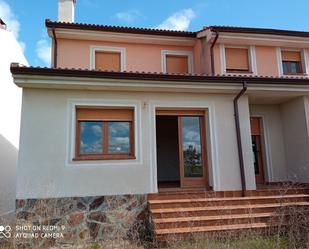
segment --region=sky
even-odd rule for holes
[[[77,0],[75,17],[75,21],[85,23],[141,27],[196,31],[202,29],[203,26],[214,25],[222,25],[252,27],[260,27],[296,30],[309,31],[309,0],[303,0],[213,0],[158,0],[154,1],[136,0],[124,1],[126,0]],[[57,0],[0,0],[0,17],[7,23],[8,27],[15,35],[23,49],[26,57],[30,65],[35,66],[50,66],[50,39],[47,34],[44,22],[48,18],[52,20],[57,20]]]

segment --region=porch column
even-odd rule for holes
[[[282,118],[283,122],[283,128],[284,140],[288,173],[288,179],[292,181],[298,182],[309,183],[309,101],[308,97],[299,97],[281,105]]]
[[[243,96],[243,97],[239,99],[239,108],[240,124],[241,136],[242,146],[244,161],[244,165],[246,184],[246,189],[249,190],[255,190],[256,188],[255,176],[252,149],[252,144],[251,133],[250,120],[249,103],[248,96]]]

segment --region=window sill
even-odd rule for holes
[[[227,71],[224,73],[229,74],[253,74],[253,72],[251,71]]]
[[[290,77],[297,76],[308,76],[308,75],[304,73],[300,73],[294,74],[285,73],[281,75],[284,76],[292,76]]]
[[[137,158],[135,156],[127,155],[116,154],[114,155],[103,155],[105,156],[99,155],[93,155],[81,156],[77,156],[71,160],[75,161],[82,161],[99,160],[132,160]]]

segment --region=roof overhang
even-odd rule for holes
[[[291,78],[255,77],[233,76],[187,75],[181,75],[129,72],[107,72],[86,70],[74,69],[60,69],[42,68],[20,67],[12,64],[11,71],[14,78],[14,83],[20,87],[27,88],[64,89],[118,91],[131,91],[154,92],[185,92],[226,94],[227,93],[237,93],[241,88],[244,81],[248,83],[248,94],[260,93],[261,94],[274,93],[281,94],[279,93],[302,95],[309,95],[309,79]]]
[[[170,45],[187,46],[193,46],[196,41],[196,32],[186,32],[150,29],[120,27],[97,25],[80,24],[72,23],[53,22],[46,19],[46,26],[48,30],[48,35],[53,38],[53,31],[54,29],[57,38],[69,39],[88,40],[115,42],[137,43],[156,44]]]
[[[215,38],[217,33],[219,34],[217,41],[217,43],[236,45],[251,45],[272,46],[279,47],[277,46],[286,47],[309,48],[309,32],[289,31],[274,30],[270,29],[238,28],[225,28],[208,28],[198,33],[197,38],[206,37],[208,42],[212,42]],[[264,31],[267,30],[267,32]]]

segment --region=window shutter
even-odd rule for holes
[[[248,49],[244,48],[225,48],[226,67],[227,71],[230,70],[236,70],[245,71],[249,71],[249,64],[248,53]]]
[[[87,107],[87,108],[82,107],[78,107],[76,110],[76,116],[77,120],[82,120],[93,121],[97,120],[106,121],[133,121],[134,117],[134,110],[132,109],[113,109],[95,108],[91,108]]]
[[[293,61],[300,62],[301,60],[301,55],[299,51],[282,51],[282,61]]]
[[[169,73],[176,73],[187,74],[188,72],[188,56],[170,55],[166,55],[166,72]]]
[[[120,52],[116,52],[100,51],[100,52],[96,51],[95,54],[95,69],[98,70],[118,71],[121,71],[121,66],[120,68],[121,62]]]

